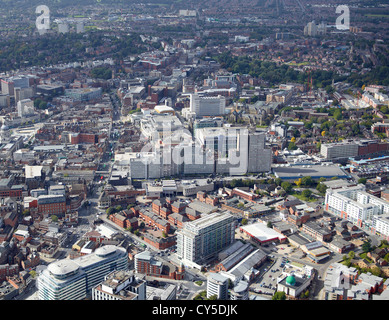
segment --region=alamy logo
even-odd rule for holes
[[[345,272],[339,270],[336,275],[336,280],[335,284],[338,289],[343,289],[347,290],[351,289],[351,283],[350,276],[347,271]]]
[[[50,12],[49,8],[45,5],[39,5],[36,9],[36,13],[41,15],[37,17],[36,22],[36,26],[39,32],[45,32],[45,31],[50,29]]]
[[[187,137],[178,143],[174,143],[174,135],[169,124],[164,124],[156,139],[151,138],[147,144],[143,146],[140,155],[149,155],[147,156],[140,156],[140,160],[145,164],[185,165],[210,166],[217,166],[224,167],[232,175],[237,175],[246,173],[247,169],[248,149],[248,129],[243,129],[238,130],[232,129],[226,130],[221,128],[215,136],[207,136],[201,144],[197,139],[193,142],[190,132],[185,129],[181,132],[181,137]]]
[[[350,11],[348,6],[346,5],[338,5],[336,9],[336,13],[341,13],[341,14],[336,20],[336,28],[339,30],[349,30],[350,26]]]

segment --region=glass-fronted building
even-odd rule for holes
[[[111,245],[106,245],[99,248],[93,253],[72,260],[68,259],[64,259],[51,263],[40,275],[37,281],[38,287],[38,295],[40,300],[80,300],[86,298],[91,292],[92,288],[104,280],[104,277],[113,271],[118,270],[128,270],[128,254],[124,248]]]

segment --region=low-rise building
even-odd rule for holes
[[[138,278],[134,275],[133,271],[125,270],[120,270],[118,271],[114,271],[107,275],[102,282],[92,289],[92,300],[146,300],[146,281],[142,279]]]

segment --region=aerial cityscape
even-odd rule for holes
[[[239,314],[230,303],[248,299],[254,307],[258,300],[389,300],[389,80],[389,3],[385,0],[209,0],[77,0],[0,0],[0,300],[148,300],[160,303],[152,314],[185,316],[191,309],[164,309],[163,301],[230,301],[228,307],[197,309],[197,314]]]

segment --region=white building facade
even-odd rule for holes
[[[37,280],[38,288],[38,294],[39,300],[81,300],[86,298],[91,292],[92,288],[104,280],[106,275],[115,270],[123,270],[128,269],[128,256],[125,249],[111,245],[106,245],[99,248],[93,253],[72,260],[68,259],[64,259],[51,263],[39,276]]]

